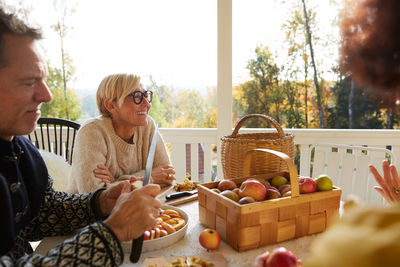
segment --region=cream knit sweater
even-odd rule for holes
[[[132,175],[139,177],[143,177],[145,172],[145,166],[150,147],[153,134],[155,130],[155,121],[148,115],[148,126],[138,126],[134,135],[133,144],[130,144],[121,139],[115,132],[110,118],[101,116],[89,120],[82,125],[78,132],[73,153],[72,169],[68,183],[67,192],[72,193],[87,193],[99,189],[105,185],[100,179],[95,177],[93,172],[97,167],[98,164],[104,164],[110,171],[116,180],[128,179]],[[153,165],[153,168],[161,165],[170,164],[169,157],[166,150],[164,141],[159,133]]]

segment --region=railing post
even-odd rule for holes
[[[218,68],[217,85],[217,97],[218,101],[217,112],[217,146],[218,156],[217,175],[217,179],[221,179],[223,176],[221,160],[221,142],[220,140],[223,135],[230,134],[232,130],[232,0],[218,0],[218,49],[218,55],[217,64]]]

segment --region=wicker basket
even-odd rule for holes
[[[221,138],[221,159],[224,177],[224,179],[231,179],[242,178],[243,170],[243,161],[246,153],[249,149],[262,148],[274,150],[282,152],[286,154],[293,159],[294,157],[294,135],[290,133],[284,133],[279,123],[269,116],[261,114],[250,114],[241,118],[237,123],[232,134]],[[274,173],[278,172],[287,171],[287,166],[281,158],[273,157],[269,154],[264,153],[254,156],[250,168],[256,171],[256,174]],[[265,133],[237,134],[245,120],[255,117],[264,118],[272,124],[276,128],[277,132]]]
[[[299,194],[299,187],[296,167],[288,156],[280,152],[266,149],[254,149],[247,153],[244,164],[244,178],[232,180],[238,184],[249,178],[251,158],[260,153],[274,154],[284,160],[288,166],[289,172],[276,173],[269,176],[282,175],[290,179],[292,191],[290,196],[242,205],[211,190],[217,186],[218,182],[209,183],[198,185],[199,213],[200,222],[205,226],[217,230],[223,240],[238,251],[242,251],[307,235],[324,231],[338,214],[342,189],[335,187],[330,191],[324,191],[307,194]]]

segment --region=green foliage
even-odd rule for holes
[[[380,129],[384,127],[384,121],[383,114],[380,108],[365,88],[355,87],[354,97],[352,105],[353,119],[354,123],[353,128],[358,129]],[[349,94],[351,87],[351,82],[347,77],[336,82],[333,92],[333,94],[336,99],[336,104],[328,109],[328,128],[350,128],[349,121]]]
[[[198,91],[185,89],[186,90],[180,90],[175,98],[176,102],[176,107],[180,107],[174,109],[174,127],[181,128],[194,128],[199,127],[205,123],[205,100]]]
[[[152,106],[150,110],[150,115],[154,118],[157,123],[159,123],[159,127],[173,127],[173,121],[174,99],[174,92],[173,88],[168,87],[164,85],[159,86],[156,82],[152,76],[150,76],[150,84],[146,89],[153,91],[153,97]]]
[[[258,45],[255,49],[255,58],[249,60],[247,67],[253,80],[241,84],[236,88],[234,90],[234,110],[240,117],[240,113],[242,110],[245,114],[252,113],[259,113],[266,114],[279,119],[280,115],[279,112],[284,99],[281,88],[279,85],[279,76],[280,70],[275,62],[267,46]],[[254,120],[250,120],[245,123],[249,127],[266,127],[267,123]]]
[[[67,118],[66,111],[68,107],[69,113],[69,120],[75,120],[79,119],[82,113],[80,101],[77,96],[71,88],[67,88],[67,92],[68,102],[65,101],[63,84],[61,70],[56,68],[54,68],[49,65],[48,67],[49,73],[46,82],[52,94],[53,98],[52,102],[42,104],[41,111],[43,117],[52,117]]]
[[[207,88],[207,92],[205,100],[205,116],[204,123],[198,127],[205,128],[217,128],[217,87]]]
[[[96,101],[96,96],[92,94],[85,96],[82,100],[82,106],[81,104],[82,110],[82,115],[79,120],[80,122],[84,122],[86,119],[98,116],[99,114]]]
[[[160,103],[160,96],[154,93],[152,102],[151,104],[152,106],[149,112],[149,115],[158,123],[159,127],[165,127],[167,126],[167,122],[165,116],[164,116],[166,113],[166,107]]]

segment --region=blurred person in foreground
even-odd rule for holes
[[[400,107],[400,2],[391,0],[387,1],[368,0],[349,2],[349,9],[345,9],[343,14],[342,27],[343,42],[341,49],[341,68],[343,73],[349,74],[353,81],[361,86],[365,86],[375,97],[381,104],[398,111]],[[387,202],[391,203],[400,201],[400,182],[397,171],[395,166],[385,161],[382,164],[383,174],[383,178],[378,172],[374,166],[369,166],[370,170],[374,176],[379,185],[374,187],[383,197]]]
[[[376,100],[387,106],[397,108],[400,97],[400,0],[359,0],[348,2],[348,7],[344,9],[341,22],[341,27],[343,38],[341,49],[341,65],[342,71],[350,76],[354,82],[369,89],[376,96]],[[380,186],[376,188],[387,201],[393,205],[385,207],[360,206],[346,210],[339,223],[335,224],[325,233],[313,243],[310,256],[305,260],[305,266],[339,266],[343,267],[352,266],[374,267],[381,266],[399,266],[400,240],[400,198],[399,194],[400,185],[396,168],[384,161],[382,165],[384,178],[380,176],[375,167],[370,165],[370,169]]]
[[[6,12],[4,6],[0,4],[0,98],[2,102],[0,106],[0,211],[1,215],[0,230],[0,266],[117,266],[121,264],[124,256],[120,242],[140,237],[145,230],[154,226],[160,203],[155,197],[160,191],[159,185],[149,185],[137,190],[132,191],[129,182],[121,182],[107,189],[101,189],[91,193],[79,195],[55,191],[52,187],[53,180],[49,175],[44,162],[35,146],[28,140],[22,136],[31,132],[35,127],[40,114],[41,104],[51,101],[52,96],[45,82],[47,71],[46,63],[39,50],[38,40],[42,38],[39,29],[31,28],[13,14]],[[76,235],[60,244],[45,255],[34,254],[29,241],[36,241],[48,236],[69,235],[79,228],[83,228]]]
[[[72,193],[87,193],[103,187],[117,181],[143,178],[152,139],[156,126],[154,121],[148,114],[151,107],[153,92],[144,89],[140,82],[140,77],[130,74],[112,74],[102,80],[97,91],[97,105],[101,116],[89,120],[82,125],[78,132],[74,149],[72,169],[66,191]],[[151,178],[152,183],[161,184],[173,184],[175,170],[171,164],[161,135],[158,133],[157,142]]]
[[[399,256],[400,250],[400,190],[400,183],[397,171],[395,167],[384,160],[383,165],[383,178],[374,167],[370,165],[370,169],[380,186],[375,188],[392,205],[388,207],[355,206],[346,211],[340,221],[333,225],[312,244],[311,251],[307,258],[303,260],[303,266],[320,267],[356,267],[400,266]],[[356,1],[348,1],[348,6],[343,10],[341,25],[343,40],[341,48],[341,65],[342,71],[350,76],[357,85],[365,86],[375,95],[377,100],[391,107],[397,107],[400,99],[400,0],[358,0]],[[256,261],[254,266],[261,267],[262,265]],[[265,259],[266,255],[259,255]],[[256,259],[261,262],[260,258]]]

